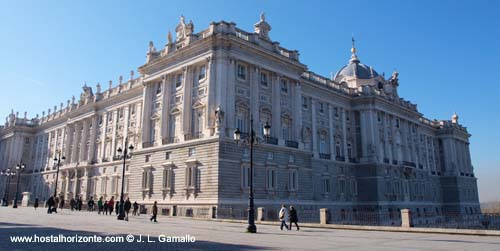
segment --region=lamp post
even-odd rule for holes
[[[54,200],[57,196],[57,192],[58,178],[59,174],[60,166],[65,160],[66,159],[65,156],[62,156],[62,151],[57,150],[56,153],[56,155],[53,160],[54,162],[54,166],[55,164],[57,169],[56,174],[56,176],[54,194]],[[57,209],[57,204],[56,207]]]
[[[24,171],[26,166],[25,165],[24,163],[19,163],[21,164],[16,165],[17,181],[15,197],[14,201],[13,208],[17,208],[18,194],[20,179],[20,174]]]
[[[9,203],[8,204],[9,197],[8,199],[9,194],[9,190],[10,186],[11,176],[14,175],[14,172],[11,171],[10,168],[7,169],[0,174],[7,176],[6,189],[5,187],[3,199],[2,206],[7,207]]]
[[[255,223],[254,205],[253,184],[253,145],[257,143],[256,135],[253,130],[253,117],[251,114],[250,123],[250,132],[249,139],[246,143],[249,145],[250,151],[250,175],[249,173],[250,179],[249,183],[250,189],[249,193],[248,216],[248,221],[247,232],[252,233],[256,233],[257,229]],[[241,141],[241,132],[238,127],[234,132],[234,139],[238,145]],[[264,129],[264,136],[267,138],[270,134],[270,125],[266,122]]]
[[[124,220],[125,218],[124,203],[124,183],[126,164],[126,160],[131,158],[132,156],[132,152],[134,148],[133,145],[129,145],[127,149],[128,141],[128,137],[126,137],[124,146],[123,151],[121,147],[117,148],[118,156],[116,156],[120,159],[123,159],[122,177],[121,182],[121,191],[119,209],[119,214],[117,217],[118,220]]]

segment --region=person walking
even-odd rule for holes
[[[117,199],[115,206],[115,210],[117,216],[119,213],[119,201]]]
[[[70,207],[71,211],[73,211],[75,207],[76,202],[74,198],[73,197],[70,201]]]
[[[53,212],[57,213],[57,209],[59,206],[59,197],[55,196],[57,197],[54,197],[54,205],[52,211]]]
[[[100,213],[104,214],[103,209],[103,199],[102,195],[99,199],[97,205],[98,203],[98,214],[102,214]]]
[[[34,202],[34,206],[35,210],[38,208],[39,204],[39,200],[37,197]]]
[[[286,223],[289,219],[289,214],[288,210],[284,204],[283,204],[279,213],[279,218],[281,222],[281,224],[280,229],[283,230],[283,225],[288,231],[288,225]]]
[[[129,212],[131,208],[131,203],[128,197],[124,204],[124,209],[126,216],[125,220],[129,221],[128,220],[128,218]]]
[[[55,203],[54,201],[54,197],[52,196],[51,195],[47,201],[48,210],[47,211],[48,214],[51,214],[53,209],[52,209]]]
[[[158,212],[157,201],[154,201],[154,203],[152,209],[152,218],[151,216],[150,221],[152,221],[156,223],[157,221],[157,214]]]
[[[87,203],[87,211],[92,211],[90,212],[94,211],[94,201],[92,195]]]
[[[138,207],[139,207],[137,202],[136,200],[133,204],[133,216],[139,215],[138,214]]]
[[[107,216],[108,212],[109,207],[108,209],[109,205],[107,199],[105,202],[104,200],[103,208],[104,212],[103,215],[105,213]]]
[[[296,209],[292,206],[290,206],[289,214],[290,216],[289,226],[289,230],[292,230],[292,223],[294,223],[297,229],[297,232],[300,229],[298,225],[298,218]]]
[[[83,202],[81,196],[80,196],[77,201],[77,207],[78,211],[81,211]]]
[[[114,207],[114,196],[112,196],[110,200],[109,202],[108,200],[108,208],[110,215],[112,215]]]
[[[64,198],[62,197],[61,196],[59,206],[61,210],[62,210],[65,204]]]

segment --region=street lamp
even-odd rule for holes
[[[9,197],[8,199],[9,194],[9,190],[10,186],[11,176],[14,175],[14,172],[11,171],[10,168],[9,168],[4,171],[2,171],[1,175],[3,176],[7,176],[6,188],[4,190],[4,194],[3,199],[2,206],[7,207],[9,203],[8,204]]]
[[[250,175],[249,173],[250,178],[249,185],[250,185],[249,198],[248,217],[248,221],[247,232],[252,233],[256,233],[257,229],[255,224],[254,207],[253,183],[253,145],[257,143],[257,139],[255,134],[253,130],[253,116],[251,116],[250,121],[250,135],[249,140],[245,142],[249,145],[250,151]],[[238,145],[241,141],[241,132],[238,127],[234,132],[234,139]],[[270,136],[270,130],[271,126],[266,122],[265,126],[263,131],[266,138]]]
[[[62,156],[62,151],[57,150],[56,153],[56,155],[53,160],[54,161],[54,165],[57,167],[55,184],[54,195],[54,200],[57,196],[57,190],[59,171],[60,167],[63,162],[64,164],[65,158],[66,160],[65,156]],[[59,205],[56,205],[56,209],[57,207]]]
[[[15,197],[14,201],[13,208],[17,208],[18,194],[20,179],[20,173],[24,171],[26,166],[25,165],[24,163],[21,163],[17,165],[16,166],[17,183]]]
[[[130,144],[127,149],[128,141],[128,136],[125,140],[124,148],[119,147],[117,150],[119,159],[123,159],[122,177],[121,182],[122,180],[121,188],[121,192],[119,208],[119,214],[117,217],[118,220],[124,220],[125,218],[124,203],[124,183],[126,164],[126,160],[131,158],[132,156],[132,152],[134,148],[132,144]]]

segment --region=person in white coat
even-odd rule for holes
[[[289,212],[286,206],[285,205],[281,205],[281,209],[279,213],[279,218],[281,222],[281,224],[280,229],[283,230],[283,227],[284,225],[287,230],[289,229],[287,224],[286,223],[289,219]]]

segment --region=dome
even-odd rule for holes
[[[354,53],[351,59],[348,64],[343,67],[335,74],[334,79],[339,81],[345,78],[369,79],[371,79],[379,76],[377,72],[371,67],[361,63],[355,54]]]

